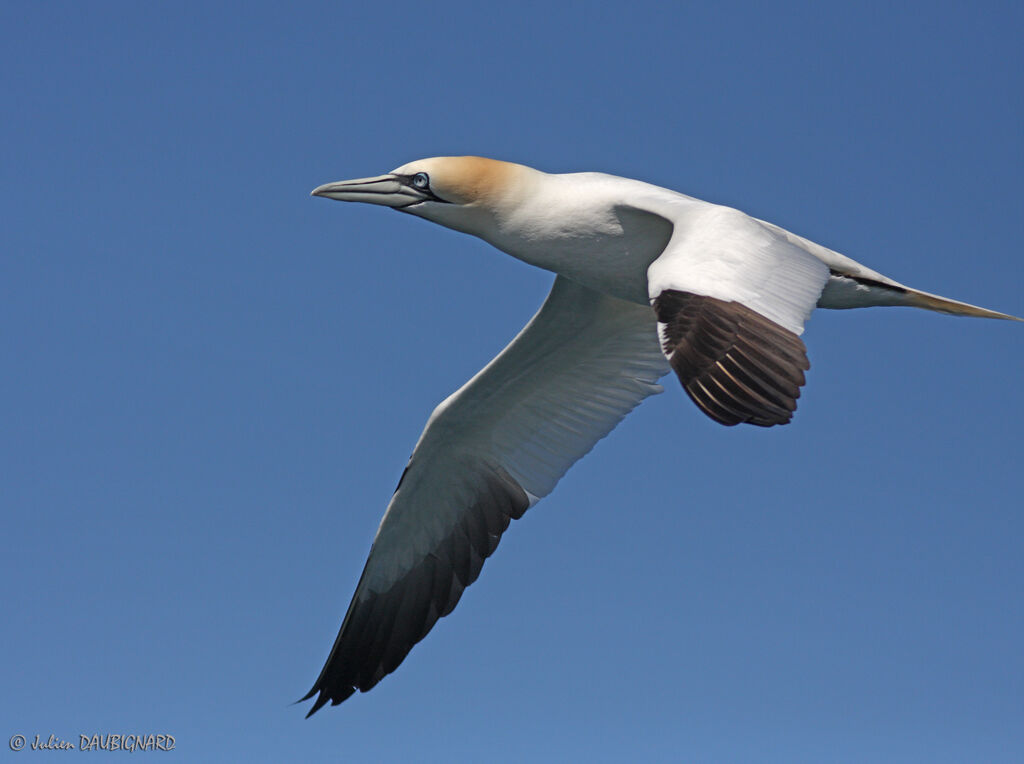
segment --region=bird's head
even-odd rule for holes
[[[512,208],[523,194],[530,174],[536,172],[522,165],[475,156],[437,157],[413,161],[381,176],[328,183],[313,190],[312,195],[343,201],[362,202],[386,206],[428,219],[451,228],[478,235],[485,235],[503,211]]]

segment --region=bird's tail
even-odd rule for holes
[[[915,307],[956,315],[1010,320],[1017,321],[1024,321],[1024,319],[1011,315],[987,309],[907,287],[904,287],[906,296],[906,304]]]
[[[955,315],[1020,321],[1024,320],[1012,315],[995,311],[908,287],[851,261],[852,266],[841,271],[834,268],[818,302],[819,307],[836,309],[859,308],[878,306],[908,306]]]

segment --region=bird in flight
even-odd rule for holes
[[[551,291],[538,312],[502,352],[433,411],[385,512],[361,577],[326,664],[304,701],[317,696],[308,715],[372,687],[394,670],[440,618],[450,613],[498,544],[509,524],[551,491],[565,472],[647,396],[662,391],[657,381],[671,370],[698,408],[720,424],[783,425],[791,420],[809,364],[801,334],[812,309],[909,306],[959,315],[1019,320],[1011,316],[909,288],[840,254],[742,212],[639,181],[600,173],[549,174],[521,165],[477,156],[419,159],[382,176],[330,183],[314,189],[313,196],[386,206],[476,236],[516,258],[556,274]]]

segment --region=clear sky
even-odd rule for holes
[[[1024,502],[1021,498],[1024,326],[898,309],[815,312],[805,335],[813,366],[794,422],[786,428],[721,428],[696,410],[672,379],[568,474],[554,493],[513,526],[460,604],[377,689],[304,721],[305,706],[289,706],[311,686],[336,634],[384,507],[430,410],[495,354],[541,304],[552,278],[467,237],[388,210],[309,198],[316,184],[382,173],[419,156],[480,153],[555,171],[600,170],[643,179],[767,218],[916,287],[1024,315],[1024,6],[1018,3],[509,3],[334,3],[6,3],[0,11],[0,207],[0,501],[3,518],[0,749],[11,735],[173,733],[180,761],[351,761],[1021,762],[1024,758]]]

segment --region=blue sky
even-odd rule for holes
[[[568,474],[553,494],[513,526],[457,609],[376,689],[304,721],[305,706],[288,706],[308,689],[327,655],[385,505],[430,410],[502,348],[541,303],[552,278],[466,237],[390,211],[308,198],[316,184],[384,172],[416,157],[477,152],[554,171],[600,170],[647,180],[765,217],[919,288],[1023,315],[1024,11],[1013,3],[827,4],[364,3],[310,4],[7,3],[0,12],[2,229],[0,235],[0,498],[4,523],[1,733],[12,734],[172,733],[186,761],[1020,761],[1024,756],[1024,521],[1021,496],[1024,326],[895,309],[815,312],[805,335],[813,366],[793,425],[769,430],[719,427],[695,410],[672,379]]]

